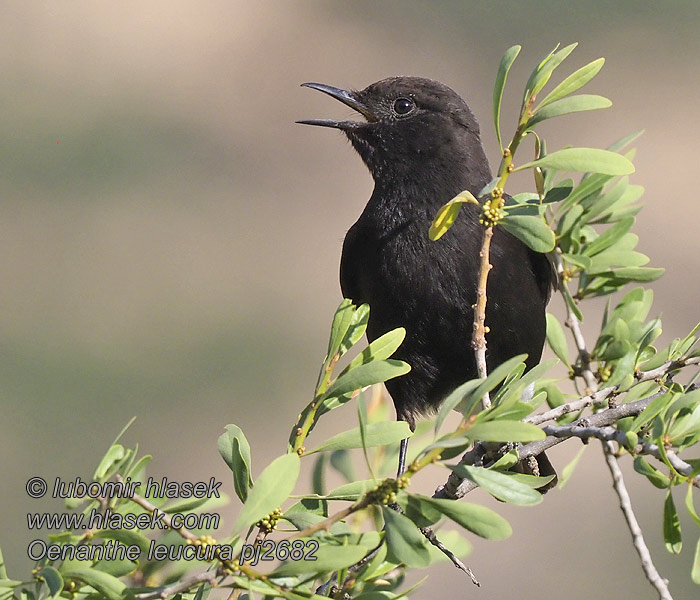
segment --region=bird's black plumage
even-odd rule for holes
[[[375,83],[360,91],[349,92],[321,84],[304,84],[339,99],[363,115],[363,121],[301,121],[343,130],[373,175],[375,188],[359,220],[349,229],[343,245],[340,277],[343,294],[357,303],[369,303],[371,310],[367,332],[370,341],[398,326],[406,327],[406,339],[394,356],[411,364],[411,372],[386,383],[399,417],[414,427],[416,417],[436,409],[448,393],[465,381],[478,376],[471,342],[483,228],[479,223],[480,208],[467,203],[451,229],[437,242],[429,241],[428,230],[439,208],[464,189],[476,195],[493,177],[481,143],[478,122],[465,101],[449,87],[432,80],[413,77],[393,77]],[[554,278],[546,256],[534,252],[502,228],[496,226],[491,246],[491,269],[487,291],[487,362],[489,371],[516,354],[527,353],[528,369],[539,362],[545,338],[545,310]]]

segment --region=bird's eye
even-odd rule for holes
[[[413,111],[415,107],[415,103],[412,99],[406,98],[399,98],[394,101],[393,106],[393,111],[399,116],[404,116],[408,114]]]

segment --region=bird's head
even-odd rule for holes
[[[459,165],[468,171],[467,176],[474,186],[484,185],[491,179],[490,170],[480,140],[478,122],[466,102],[449,87],[436,81],[415,77],[392,77],[372,84],[360,91],[348,91],[320,83],[305,83],[301,85],[323,92],[344,103],[362,116],[361,120],[303,120],[298,123],[335,128],[345,133],[366,164],[376,181],[380,178],[438,178],[442,175],[462,170]]]

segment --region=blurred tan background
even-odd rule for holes
[[[463,95],[479,117],[492,165],[497,161],[491,122],[492,83],[502,51],[516,42],[524,46],[507,86],[503,128],[508,132],[524,82],[532,66],[557,43],[581,42],[561,71],[565,74],[602,54],[607,66],[586,91],[610,96],[612,109],[555,120],[541,127],[552,148],[566,144],[604,146],[636,129],[647,129],[638,146],[636,183],[646,186],[645,207],[636,226],[643,251],[668,272],[656,285],[655,311],[664,317],[665,340],[684,334],[700,319],[697,185],[700,81],[700,5],[694,0],[665,3],[621,1],[362,2],[277,1],[261,2],[1,2],[0,37],[0,425],[2,500],[0,542],[14,579],[28,576],[26,511],[62,509],[58,500],[30,500],[23,489],[28,476],[88,478],[112,438],[133,415],[138,417],[124,440],[155,456],[150,474],[179,480],[222,479],[231,494],[230,475],[216,451],[216,439],[229,421],[242,427],[251,440],[255,473],[284,450],[289,428],[309,398],[325,348],[328,324],[340,297],[337,272],[342,239],[372,191],[371,179],[340,133],[294,125],[295,119],[343,116],[348,110],[320,94],[298,87],[305,80],[359,88],[388,75],[412,74],[442,80]],[[415,597],[431,597],[438,585],[444,598],[522,598],[591,598],[614,591],[617,597],[655,598],[642,576],[596,444],[591,444],[573,481],[534,509],[514,509],[473,494],[509,518],[516,533],[507,543],[475,542],[475,551],[467,560],[484,584],[479,591],[451,566],[438,567]],[[686,541],[681,557],[668,556],[661,537],[662,493],[636,478],[631,483],[633,498],[654,556],[678,598],[698,597],[688,577],[697,530],[684,518]],[[572,441],[551,454],[563,466],[578,448]],[[355,420],[354,408],[346,407],[330,428]],[[445,475],[439,470],[423,483],[426,493]],[[230,527],[238,506],[222,511]],[[600,318],[593,312],[586,327],[593,332]]]

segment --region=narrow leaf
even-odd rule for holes
[[[696,584],[700,585],[700,539],[699,537],[695,550],[691,574],[692,581]]]
[[[538,166],[552,168],[564,171],[589,172],[606,175],[626,175],[635,172],[634,165],[624,156],[606,150],[591,148],[566,148],[544,156],[539,159],[520,166],[515,169],[517,171]]]
[[[655,468],[642,457],[638,456],[633,461],[634,470],[643,475],[657,488],[662,489],[668,489],[670,486],[670,479],[664,474]]]
[[[473,380],[469,380],[455,389],[441,404],[436,419],[434,429],[435,435],[437,435],[442,425],[447,417],[467,395],[475,389],[481,384],[482,380],[478,379]]]
[[[429,237],[432,241],[436,241],[450,229],[457,217],[461,209],[462,204],[469,203],[479,205],[478,201],[468,190],[464,190],[459,194],[444,205],[439,209],[431,225],[429,232]]]
[[[539,105],[538,110],[545,106],[565,97],[581,88],[597,75],[606,60],[602,57],[582,67],[567,77],[546,96]]]
[[[357,356],[352,360],[339,376],[363,364],[378,360],[384,360],[389,358],[399,347],[405,338],[406,332],[405,328],[400,327],[386,333],[373,341]]]
[[[467,394],[464,398],[462,402],[458,404],[457,410],[466,417],[470,415],[476,405],[486,393],[490,392],[498,385],[524,361],[527,356],[525,353],[511,358],[494,369],[479,385],[473,392]]]
[[[250,473],[251,471],[251,461],[250,446],[248,441],[242,430],[236,425],[230,424],[225,427],[225,433],[218,438],[218,448],[220,454],[233,473],[233,482],[236,493],[243,503],[246,501],[249,489],[253,483]]]
[[[526,99],[539,93],[547,83],[552,73],[573,50],[578,45],[574,43],[556,52],[551,53],[535,70],[532,74],[526,86]]]
[[[553,250],[555,243],[555,234],[547,224],[542,217],[531,215],[516,215],[508,214],[501,222],[502,226],[509,232],[522,241],[534,251],[544,253]]]
[[[600,109],[610,107],[613,103],[608,99],[598,95],[590,95],[582,94],[558,100],[536,110],[531,118],[528,122],[528,128],[544,120],[571,113]]]
[[[634,218],[630,217],[619,222],[606,230],[599,236],[584,248],[585,255],[589,256],[593,256],[611,247],[629,231],[634,223]]]
[[[404,421],[368,423],[365,430],[364,440],[366,447],[375,447],[395,443],[405,438],[411,437],[412,433],[408,424]],[[362,435],[359,427],[340,433],[327,440],[317,448],[306,452],[307,455],[321,451],[336,450],[340,450],[363,447]]]
[[[322,397],[321,400],[332,397],[339,397],[371,385],[385,381],[402,375],[410,371],[410,366],[406,363],[402,361],[391,359],[386,360],[374,361],[358,366],[349,371],[344,371],[328,389]]]
[[[85,583],[93,588],[109,600],[121,600],[123,592],[125,591],[126,585],[114,576],[95,569],[85,568],[80,569],[73,569],[63,572],[63,578],[77,579]]]
[[[568,348],[565,334],[563,329],[557,318],[550,313],[546,313],[546,336],[547,342],[560,360],[567,366],[571,364],[568,357]]]
[[[663,529],[666,548],[670,553],[677,554],[681,552],[682,545],[680,521],[677,513],[670,489],[669,488],[664,505],[664,510]]]
[[[449,466],[459,476],[469,479],[498,499],[507,502],[518,505],[534,505],[542,501],[542,495],[529,486],[514,479],[505,474],[498,471],[467,465]]]
[[[344,299],[336,310],[332,323],[327,354],[328,360],[332,357],[339,351],[340,345],[347,332],[355,312],[355,307],[350,299]]]
[[[364,334],[366,330],[368,322],[370,309],[368,304],[363,304],[355,309],[346,332],[341,341],[337,352],[342,356],[355,344],[357,343]]]
[[[444,499],[436,499],[418,495],[421,500],[430,504],[444,515],[475,534],[486,539],[499,540],[508,538],[512,533],[511,527],[507,521],[492,510],[482,506],[461,501]]]
[[[405,564],[408,568],[424,568],[430,564],[430,555],[424,537],[413,522],[405,516],[383,505],[382,512],[385,522],[388,556],[397,562]]]
[[[313,554],[316,560],[290,560],[279,565],[269,576],[274,577],[287,577],[310,573],[327,573],[345,568],[360,561],[367,553],[367,549],[363,546],[353,545],[340,546],[327,544],[322,544]]]
[[[286,500],[293,490],[300,471],[300,459],[296,453],[288,453],[277,458],[265,468],[252,488],[233,528],[233,534],[237,534],[269,514]]]
[[[520,45],[514,45],[506,51],[501,60],[498,70],[494,87],[493,98],[493,112],[495,129],[500,150],[503,151],[502,140],[500,130],[500,109],[502,100],[503,92],[507,78],[508,73],[512,65],[521,49]]]
[[[631,143],[643,134],[645,130],[639,130],[620,139],[611,145],[608,149],[613,152],[618,152],[622,150]]]
[[[624,268],[615,269],[606,273],[605,276],[628,281],[645,282],[651,282],[661,277],[665,272],[665,268],[632,267],[626,267]]]
[[[49,566],[44,566],[39,573],[39,576],[44,579],[49,589],[51,597],[55,597],[59,595],[63,589],[64,582],[62,576],[59,571],[54,568]]]

